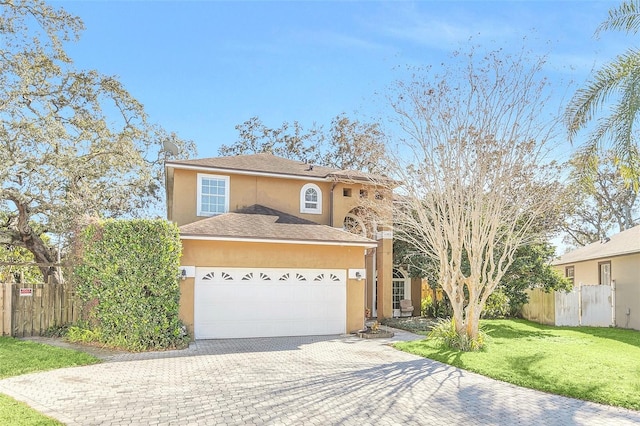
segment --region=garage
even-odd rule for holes
[[[216,268],[197,267],[196,272],[194,294],[194,333],[196,339],[238,338],[342,334],[346,332],[347,300],[346,271],[342,269],[299,269],[253,268]]]

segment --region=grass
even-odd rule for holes
[[[460,352],[444,348],[435,341],[428,339],[419,341],[396,343],[395,348],[520,386],[570,397],[633,409],[640,411],[640,331],[611,328],[577,327],[550,327],[522,320],[483,320],[480,325],[489,337],[488,346],[481,352]]]
[[[0,337],[0,378],[4,378],[34,372],[49,370],[64,367],[86,365],[100,362],[97,358],[82,352],[26,341],[18,340],[8,337]],[[27,405],[17,401],[5,395],[0,394],[0,424],[21,425],[62,425],[57,421],[45,416],[32,409]]]

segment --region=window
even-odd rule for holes
[[[607,262],[602,262],[598,263],[599,273],[599,284],[602,285],[611,285],[611,262],[609,261],[605,261]]]
[[[570,284],[574,284],[575,267],[573,266],[569,266],[565,268],[565,277],[572,283]]]
[[[368,196],[368,194],[366,190],[362,189],[360,189],[359,193],[361,198],[367,198]]]
[[[367,237],[367,229],[364,223],[361,218],[355,214],[349,213],[345,215],[343,223],[343,230],[360,236]]]
[[[198,174],[197,191],[197,216],[212,216],[228,212],[229,198],[229,176],[222,176],[203,174]]]
[[[351,197],[352,192],[351,188],[343,188],[343,196],[346,197]]]
[[[300,212],[303,213],[322,214],[322,193],[320,189],[317,185],[309,183],[303,186],[300,192]]]

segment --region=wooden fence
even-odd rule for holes
[[[19,337],[42,335],[52,326],[59,326],[75,322],[80,317],[81,305],[69,285],[56,285],[49,283],[28,284],[0,283],[0,335],[8,335]]]
[[[555,325],[556,317],[555,292],[550,292],[548,293],[541,289],[537,288],[526,290],[530,301],[522,307],[522,315],[525,319],[542,324],[551,325]]]

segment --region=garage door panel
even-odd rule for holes
[[[195,333],[197,339],[212,338],[257,337],[280,336],[340,334],[345,332],[346,324],[346,274],[344,270],[296,270],[272,269],[197,268],[194,305]]]

